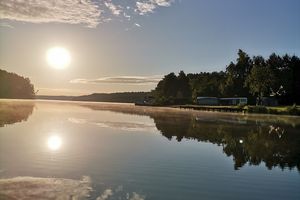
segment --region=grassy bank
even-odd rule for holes
[[[177,106],[177,107],[185,109],[190,109],[208,111],[230,112],[234,112],[253,113],[268,114],[287,115],[295,115],[300,116],[300,106],[292,105],[294,106],[279,106],[275,107],[257,106],[249,106],[251,105],[243,106],[210,106],[192,105],[180,105],[182,106]]]

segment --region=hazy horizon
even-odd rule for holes
[[[94,93],[105,93],[133,91],[149,91],[155,88],[156,84],[163,75],[173,72],[178,73],[181,69],[188,73],[225,70],[226,65],[235,60],[238,49],[242,49],[251,56],[256,55],[268,56],[274,52],[280,55],[287,53],[291,55],[300,56],[300,14],[298,10],[300,2],[296,0],[281,1],[265,0],[257,0],[249,2],[230,0],[225,3],[217,0],[210,1],[164,0],[127,1],[111,0],[92,0],[68,2],[60,0],[55,3],[43,0],[33,2],[4,0],[0,2],[0,68],[29,78],[35,86],[35,90],[39,90],[38,95],[78,95]],[[57,63],[69,57],[58,58],[54,57],[49,61],[49,50],[58,47],[66,50],[70,57],[60,68]]]

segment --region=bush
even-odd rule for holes
[[[268,111],[269,114],[280,114],[280,112],[276,109],[269,108]]]
[[[244,104],[239,104],[238,103],[237,108],[240,109],[246,108],[247,110],[247,106]]]
[[[295,103],[293,106],[290,106],[286,108],[286,112],[291,115],[300,115],[300,111],[297,107]]]
[[[264,106],[248,106],[247,109],[248,113],[268,113],[268,109]]]

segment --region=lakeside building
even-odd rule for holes
[[[222,105],[247,105],[248,101],[249,100],[245,97],[235,97],[233,98],[220,98],[219,100],[219,104]]]
[[[216,97],[197,97],[197,103],[200,105],[219,105],[219,99]]]
[[[200,105],[212,105],[210,106],[217,105],[247,105],[248,101],[249,100],[245,97],[240,97],[226,98],[208,97],[197,97],[197,103]]]

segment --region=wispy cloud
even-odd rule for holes
[[[88,27],[95,28],[99,23],[111,21],[112,17],[125,18],[128,22],[134,15],[134,13],[138,13],[139,15],[143,15],[151,13],[158,7],[169,7],[174,0],[137,0],[131,1],[127,0],[125,1],[103,0],[58,0],[54,1],[44,0],[0,0],[0,20],[3,19],[17,21],[36,23],[48,23],[52,22],[56,23],[77,24],[82,24]]]
[[[174,0],[152,0],[150,1],[158,5],[159,6],[163,6],[167,7],[170,6],[173,1]]]
[[[36,23],[40,23],[55,22],[73,24],[84,24],[89,27],[96,27],[99,23],[101,13],[101,9],[94,3],[90,0],[80,0],[76,1],[72,0],[58,0],[54,1],[44,0],[17,0],[19,1],[11,0],[0,0],[0,19],[7,19],[17,21],[29,22]]]
[[[111,1],[108,1],[104,3],[106,7],[110,10],[113,15],[119,16],[122,11],[121,8],[122,8],[121,6],[117,6],[112,3]]]
[[[136,7],[137,7],[136,11],[139,12],[140,15],[143,15],[148,13],[152,13],[155,8],[156,8],[155,4],[154,4],[150,2],[136,2]]]
[[[71,80],[70,83],[74,83],[91,84],[114,83],[112,84],[126,84],[141,85],[156,84],[161,80],[163,76],[161,75],[157,75],[153,76],[124,76],[108,77],[104,77],[96,79],[82,79],[84,78],[75,79]]]
[[[136,13],[137,11],[140,15],[144,15],[150,13],[151,13],[158,7],[169,7],[173,1],[174,0],[149,0],[147,1],[137,1],[136,4]]]

